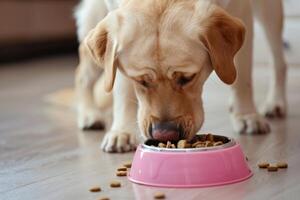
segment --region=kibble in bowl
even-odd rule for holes
[[[190,141],[183,140],[177,141],[169,141],[164,143],[154,140],[149,140],[139,146],[136,151],[128,177],[133,182],[146,185],[164,187],[178,187],[182,188],[189,187],[203,187],[228,184],[241,181],[251,177],[252,173],[249,168],[246,159],[238,142],[231,138],[219,135],[209,134],[198,135]]]
[[[209,134],[204,134],[200,135],[196,135],[191,141],[184,140],[184,139],[177,141],[167,141],[166,143],[160,142],[156,140],[150,139],[145,142],[144,147],[147,148],[158,151],[198,151],[211,150],[229,147],[229,146],[233,146],[236,142],[232,139],[224,136]]]

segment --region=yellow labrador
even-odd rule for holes
[[[284,115],[286,111],[285,88],[285,75],[286,67],[281,46],[282,18],[282,6],[280,0],[254,1],[246,0],[109,0],[85,0],[79,7],[77,13],[78,34],[81,42],[80,49],[80,62],[76,77],[76,86],[79,98],[78,109],[78,124],[81,129],[94,128],[104,121],[104,112],[112,106],[113,118],[112,126],[102,141],[102,150],[109,152],[123,152],[132,150],[137,145],[136,134],[140,131],[145,138],[154,138],[162,141],[177,140],[182,138],[191,139],[201,127],[204,119],[201,96],[203,84],[213,70],[224,83],[232,85],[231,116],[234,130],[238,132],[255,133],[263,133],[271,131],[267,122],[258,112],[254,104],[251,79],[253,26],[252,7],[253,2],[257,15],[263,23],[271,45],[274,58],[274,67],[275,71],[269,96],[266,104],[265,115],[277,117]]]

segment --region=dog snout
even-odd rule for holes
[[[180,139],[181,139],[183,131],[182,126],[177,123],[173,121],[164,121],[162,122],[156,122],[151,124],[149,128],[149,132],[152,138],[162,142],[172,141],[176,141]]]

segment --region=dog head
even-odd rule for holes
[[[231,16],[218,6],[205,2],[194,0],[190,1],[180,0],[131,0],[123,3],[120,8],[112,12],[104,19],[90,32],[85,41],[96,63],[104,67],[105,85],[106,91],[112,91],[117,68],[133,82],[138,101],[138,124],[145,137],[151,137],[162,141],[183,139],[191,139],[201,127],[204,120],[204,115],[201,97],[202,89],[205,81],[213,70],[224,83],[231,84],[235,81],[236,73],[234,62],[234,56],[241,47],[244,41],[245,29],[240,20]]]

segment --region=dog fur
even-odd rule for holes
[[[204,115],[201,98],[202,86],[213,70],[224,83],[231,84],[232,92],[230,103],[231,118],[234,130],[241,133],[266,133],[270,131],[269,124],[256,108],[253,98],[252,79],[253,15],[257,16],[263,26],[269,42],[273,58],[273,74],[267,99],[262,114],[268,117],[282,117],[286,115],[286,94],[285,90],[286,74],[286,66],[284,58],[282,44],[283,12],[281,0],[243,0],[131,0],[83,0],[76,13],[79,39],[81,43],[79,48],[80,60],[76,75],[76,89],[78,96],[78,126],[83,129],[92,128],[105,120],[104,113],[112,107],[113,121],[110,129],[106,134],[101,146],[104,151],[111,152],[125,152],[134,149],[137,143],[137,135],[140,131],[145,138],[150,138],[149,127],[154,123],[162,121],[171,121],[183,127],[184,138],[191,139],[201,127],[204,120]]]

